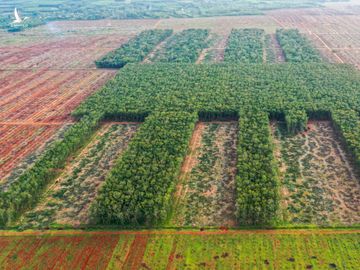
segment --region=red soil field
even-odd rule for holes
[[[55,134],[58,128],[56,125],[48,126],[24,125],[0,125],[0,168],[1,166],[0,175],[0,183],[3,178],[25,157],[31,153]]]
[[[90,36],[83,35],[76,38],[63,36],[49,36],[45,39],[46,34],[42,33],[44,37],[39,36],[38,42],[30,42],[26,45],[9,45],[0,47],[0,157],[0,181],[14,169],[24,158],[43,145],[65,124],[73,121],[70,116],[72,110],[87,97],[97,90],[117,72],[113,70],[95,70],[94,60],[118,47],[129,39],[130,35],[126,36],[113,35],[109,36]],[[13,35],[14,40],[21,38]]]
[[[86,236],[74,235],[65,237],[60,236],[50,237],[28,237],[0,238],[0,246],[2,251],[2,255],[0,259],[0,263],[4,269],[77,269],[105,269],[112,255],[112,253],[119,239],[118,235],[88,235]]]

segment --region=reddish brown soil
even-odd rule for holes
[[[202,235],[206,235],[247,234],[292,235],[301,235],[322,234],[326,235],[339,234],[349,234],[360,233],[360,229],[281,229],[275,230],[271,229],[267,230],[266,229],[260,230],[201,230],[163,230],[125,231],[81,231],[77,230],[67,231],[26,231],[22,232],[10,231],[0,231],[0,237],[7,236],[32,236],[53,235],[51,236],[60,235],[58,236],[67,235],[135,235]]]
[[[129,252],[124,264],[124,269],[135,270],[139,269],[142,264],[142,259],[145,253],[148,237],[147,235],[136,235],[134,240],[130,248],[130,252]]]

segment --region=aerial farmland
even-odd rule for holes
[[[0,128],[0,269],[309,269],[360,269],[360,31],[360,1],[259,1],[255,0],[187,1],[70,1],[5,1],[0,4]]]

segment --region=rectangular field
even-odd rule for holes
[[[294,223],[333,224],[358,224],[360,221],[360,188],[359,177],[353,168],[349,157],[329,121],[310,121],[306,132],[295,135],[288,135],[284,128],[283,124],[273,124],[273,129],[275,136],[276,152],[280,165],[281,178],[282,186],[281,190],[282,200],[282,213],[284,221]]]
[[[147,231],[137,232],[131,231],[113,232],[109,231],[99,232],[82,232],[22,233],[3,232],[0,238],[0,263],[3,269],[122,269],[267,269],[336,269],[357,270],[360,263],[360,249],[358,243],[360,239],[360,234],[358,230],[349,231],[320,230],[306,231],[302,230],[252,231],[210,231],[206,232],[192,231],[166,231]]]
[[[70,161],[62,173],[48,189],[45,193],[41,201],[36,208],[28,212],[20,223],[26,226],[43,227],[52,224],[75,225],[85,224],[89,222],[89,208],[96,196],[98,190],[103,184],[105,177],[116,161],[126,149],[129,142],[135,133],[139,125],[135,124],[106,123],[96,133],[88,145],[81,151],[77,157]]]
[[[233,227],[236,223],[235,212],[235,191],[236,157],[237,122],[199,122],[196,126],[189,147],[190,151],[185,160],[182,167],[180,179],[176,193],[176,202],[174,206],[172,223],[178,226],[229,226]]]

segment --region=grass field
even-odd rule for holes
[[[108,231],[98,232],[80,232],[20,233],[2,232],[0,238],[0,263],[4,269],[131,269],[278,269],[344,269],[348,270],[357,269],[360,264],[360,231],[323,230],[231,231],[168,231],[151,231],[133,232],[129,231],[115,232]]]

